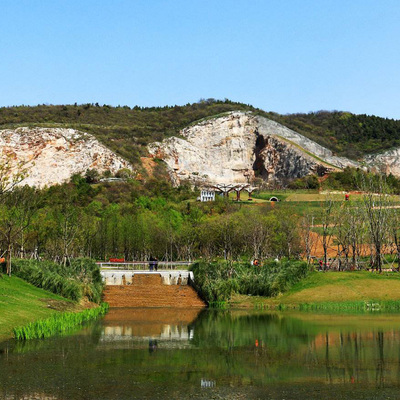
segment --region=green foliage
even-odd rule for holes
[[[95,169],[88,169],[85,174],[85,179],[87,183],[96,183],[100,180],[100,176],[99,172]]]
[[[320,185],[318,179],[316,175],[309,175],[302,178],[299,178],[289,183],[288,187],[291,189],[319,189]]]
[[[270,261],[261,266],[254,266],[246,263],[218,261],[209,263],[204,261],[194,263],[191,268],[196,278],[194,284],[194,286],[202,298],[209,303],[218,305],[230,298],[233,293],[249,295],[256,295],[270,297],[275,296],[288,290],[296,283],[307,276],[309,271],[308,265],[304,262],[300,261],[287,261],[283,260],[278,262],[274,261]]]
[[[273,210],[269,203],[261,207],[237,204],[228,199],[218,198],[217,202],[207,203],[196,202],[197,193],[188,187],[173,188],[166,182],[153,186],[132,181],[92,184],[88,184],[85,179],[77,175],[72,182],[33,192],[27,197],[28,203],[34,202],[38,204],[23,232],[16,229],[12,239],[13,259],[27,257],[50,259],[62,264],[69,264],[74,258],[84,256],[95,259],[106,260],[111,257],[124,258],[128,260],[146,260],[152,255],[161,260],[191,260],[201,257],[225,257],[232,259],[259,257],[296,257],[300,252],[299,232],[295,223],[297,217],[290,211]],[[4,216],[9,207],[24,210],[20,205],[5,204]],[[0,246],[4,249],[8,244],[6,236],[2,239],[0,234]],[[21,225],[17,219],[14,225],[17,229]],[[36,195],[41,201],[35,200]]]
[[[79,326],[84,324],[91,320],[95,319],[106,314],[108,311],[109,307],[107,303],[102,303],[100,307],[85,310],[85,311],[77,313],[71,312],[67,312],[60,314],[56,314],[46,319],[30,323],[26,326],[14,328],[13,332],[16,340],[21,340],[42,339],[61,334],[66,334]]]
[[[260,113],[304,135],[322,145],[332,150],[339,155],[355,159],[360,158],[363,154],[376,152],[388,149],[400,145],[400,121],[391,119],[365,115],[366,114],[357,115],[346,112],[334,111],[319,111],[306,114],[299,113],[284,115],[265,113]]]
[[[345,190],[349,191],[354,190],[363,190],[363,182],[371,182],[375,186],[379,184],[380,175],[364,171],[358,168],[346,167],[343,171],[333,172],[329,174],[327,178],[323,181],[322,186],[324,189],[339,190]],[[389,174],[385,179],[386,188],[390,193],[400,194],[400,180],[391,174]]]
[[[72,301],[68,301],[62,297],[36,287],[21,279],[15,276],[10,277],[6,275],[1,275],[0,280],[0,342],[6,338],[11,337],[13,327],[26,324],[34,320],[46,318],[56,312],[54,307],[48,307],[49,303],[59,308],[71,310],[77,306]]]
[[[302,311],[317,311],[352,312],[356,311],[369,312],[398,312],[400,309],[400,301],[398,300],[376,301],[378,300],[370,300],[366,301],[355,301],[333,302],[307,303],[302,303],[298,305],[298,309]],[[279,305],[278,308],[282,310],[285,309],[285,305]]]
[[[210,263],[203,261],[194,263],[191,269],[192,269],[196,278],[194,284],[194,286],[201,297],[206,301],[212,303],[218,303],[229,299],[233,292],[235,292],[238,288],[237,281],[232,276],[234,271],[233,268],[233,264],[225,262]]]
[[[87,259],[74,259],[67,267],[48,261],[24,260],[12,260],[14,274],[35,286],[49,291],[75,301],[79,301],[84,295],[91,301],[100,303],[103,285],[98,265],[93,260]]]

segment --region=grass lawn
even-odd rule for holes
[[[21,326],[29,322],[48,317],[52,314],[58,311],[75,310],[76,304],[64,298],[33,286],[26,282],[16,277],[9,277],[6,275],[0,275],[0,340],[6,339],[12,336],[12,330],[14,327]]]
[[[232,298],[232,307],[255,307],[259,305],[263,305],[267,307],[276,307],[280,305],[285,305],[293,307],[297,307],[301,304],[312,303],[339,303],[363,301],[400,301],[400,274],[390,273],[380,275],[378,274],[365,271],[359,271],[355,272],[315,272],[295,285],[287,292],[279,296],[272,298],[241,296],[237,295]]]

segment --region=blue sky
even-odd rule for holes
[[[390,0],[188,0],[130,0],[0,0],[0,106],[48,104],[96,103],[118,105],[162,106],[194,102],[202,98],[225,98],[250,104],[268,111],[286,113],[336,109],[400,119],[400,0]]]

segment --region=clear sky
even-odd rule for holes
[[[139,0],[0,0],[0,106],[18,105],[90,103],[149,106],[180,105],[206,98],[229,99],[251,104],[267,111],[286,113],[336,109],[400,119],[400,0]]]

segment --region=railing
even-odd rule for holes
[[[97,262],[101,269],[106,270],[108,269],[113,270],[150,270],[149,263],[151,262]],[[173,261],[169,262],[159,261],[157,266],[159,270],[169,270],[182,269],[186,269],[193,263],[185,261]]]

